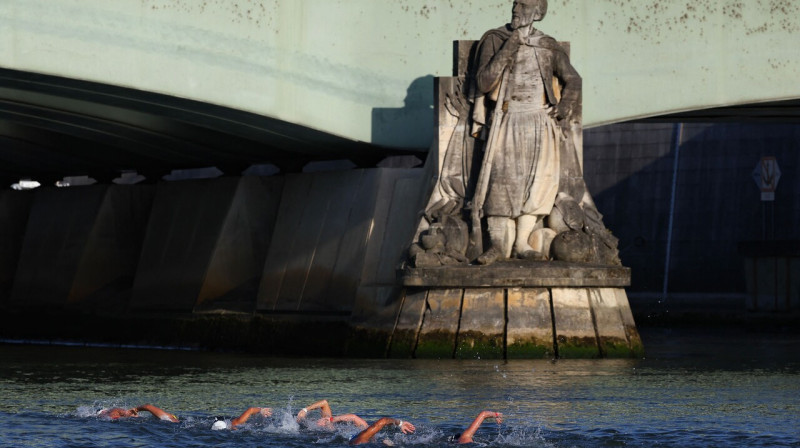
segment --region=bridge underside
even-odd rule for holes
[[[99,181],[109,182],[123,171],[136,171],[154,182],[175,169],[216,167],[227,174],[238,175],[252,164],[273,164],[282,172],[299,172],[308,162],[339,159],[349,160],[357,167],[372,167],[388,156],[413,153],[343,138],[284,121],[216,105],[138,90],[52,76],[5,69],[0,69],[0,186],[5,187],[21,179],[31,179],[50,185],[66,176],[87,175]]]
[[[337,136],[292,123],[212,104],[126,88],[64,78],[5,69],[0,69],[0,185],[5,187],[22,179],[32,179],[48,185],[67,176],[87,175],[101,182],[109,182],[125,171],[135,171],[152,181],[157,181],[172,170],[215,167],[227,174],[238,175],[252,165],[273,164],[282,172],[299,172],[308,162],[345,159],[360,167],[371,167],[392,155],[421,154],[416,151],[382,147]],[[719,122],[723,121],[764,122],[800,122],[800,99],[699,110],[648,118],[641,121]]]

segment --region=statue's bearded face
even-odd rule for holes
[[[542,20],[546,12],[547,6],[546,0],[517,0],[513,2],[512,13],[511,27],[515,29],[532,24],[533,22]]]

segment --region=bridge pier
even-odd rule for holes
[[[630,282],[630,270],[621,267],[575,265],[565,263],[535,263],[512,264],[484,268],[476,266],[406,269],[401,275],[406,287],[388,351],[389,357],[444,358],[613,358],[642,356],[643,348],[624,288]]]

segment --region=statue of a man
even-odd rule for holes
[[[491,245],[476,261],[486,265],[515,253],[517,257],[537,259],[545,257],[529,245],[529,239],[538,222],[550,214],[559,192],[560,160],[559,145],[563,144],[564,134],[562,129],[580,109],[581,78],[570,63],[568,55],[553,38],[534,28],[532,24],[543,19],[547,10],[547,0],[518,0],[513,3],[511,23],[486,33],[477,46],[473,118],[478,130],[488,133],[481,172],[478,178],[473,206],[485,216]]]

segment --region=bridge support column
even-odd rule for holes
[[[635,325],[624,288],[629,282],[629,270],[623,267],[611,266],[590,266],[551,262],[517,265],[513,263],[487,268],[474,266],[408,269],[402,272],[402,279],[407,288],[391,340],[390,355],[394,357],[447,358],[614,358],[643,356],[643,346]]]

